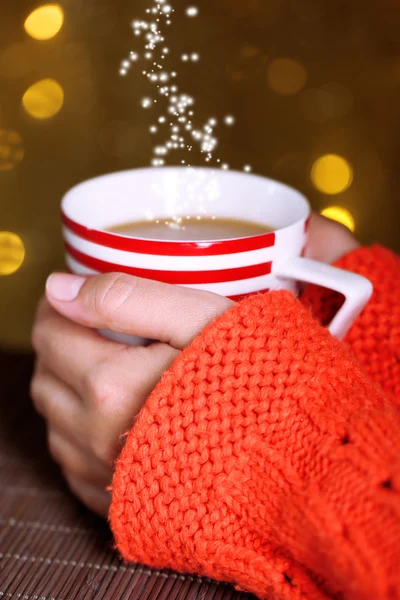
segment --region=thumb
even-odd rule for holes
[[[47,299],[56,311],[71,320],[87,327],[106,329],[165,342],[178,349],[183,349],[202,331],[204,327],[235,303],[221,296],[208,292],[166,284],[117,273],[110,273],[86,277],[68,274],[55,273],[48,278],[46,285]]]

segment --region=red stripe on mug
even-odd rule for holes
[[[82,238],[93,243],[115,249],[142,254],[165,256],[212,256],[254,251],[275,246],[275,233],[273,232],[251,237],[211,242],[183,242],[147,240],[127,237],[95,229],[91,229],[77,223],[62,213],[61,217],[64,224],[70,231]]]
[[[237,295],[229,296],[228,298],[233,301],[238,302],[245,299],[255,295],[257,294],[261,294],[269,292],[268,288],[255,292],[246,293]]]
[[[171,284],[203,284],[220,283],[243,280],[270,274],[272,267],[272,262],[263,263],[246,267],[225,269],[209,271],[169,271],[146,269],[119,265],[98,259],[85,254],[77,250],[67,243],[65,243],[66,250],[69,255],[83,265],[94,270],[101,272],[121,272],[132,275]]]

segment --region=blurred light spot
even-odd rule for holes
[[[56,4],[45,4],[32,11],[25,21],[24,26],[26,32],[33,38],[39,40],[47,40],[53,38],[59,32],[62,27],[64,19],[64,12],[60,5]]]
[[[327,154],[319,158],[313,165],[311,173],[311,179],[315,187],[320,191],[326,194],[334,195],[343,192],[351,185],[353,178],[353,174],[351,166],[345,159],[338,155],[332,154]]]
[[[33,84],[25,93],[22,99],[23,106],[28,114],[37,119],[47,119],[52,117],[58,113],[61,109],[64,101],[64,93],[63,89],[59,83],[52,79],[45,79]]]
[[[353,97],[351,92],[344,86],[340,84],[332,82],[322,86],[317,93],[316,101],[320,111],[328,117],[341,117],[346,115],[352,109],[353,103]]]
[[[230,77],[233,82],[238,83],[245,81],[247,79],[246,74],[244,71],[234,71],[230,73]]]
[[[321,213],[324,216],[328,218],[336,221],[346,226],[350,231],[354,232],[355,228],[355,223],[353,215],[346,209],[342,207],[338,206],[331,206],[322,210]]]
[[[8,171],[14,168],[22,161],[24,154],[23,141],[21,137],[17,132],[13,131],[0,129],[0,171]]]
[[[254,58],[258,56],[261,52],[260,48],[257,47],[253,45],[246,45],[241,48],[240,53],[241,57],[244,58]]]
[[[268,79],[270,87],[277,93],[285,95],[296,94],[304,88],[307,80],[307,73],[305,68],[297,61],[287,58],[280,58],[272,61],[268,71]]]
[[[0,275],[9,275],[17,271],[23,263],[25,255],[25,250],[24,245],[21,239],[17,234],[5,231],[0,231]]]

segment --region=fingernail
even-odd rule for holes
[[[57,273],[49,276],[46,283],[46,291],[49,297],[58,301],[70,302],[76,299],[81,288],[86,281],[85,277],[69,274],[61,274]]]

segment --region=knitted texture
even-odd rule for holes
[[[126,560],[203,575],[233,583],[268,600],[345,598],[351,600],[400,599],[400,412],[379,386],[373,383],[348,347],[335,340],[289,292],[274,292],[244,300],[215,321],[181,354],[148,399],[127,439],[116,467],[110,520],[118,549]],[[384,320],[388,306],[382,293],[378,318]],[[392,381],[398,387],[400,376],[398,364]],[[360,343],[374,343],[363,330]],[[368,352],[357,348],[361,358]]]
[[[348,334],[346,341],[365,368],[370,377],[376,382],[391,396],[393,401],[400,403],[400,379],[399,374],[400,352],[400,258],[393,253],[379,246],[371,248],[362,248],[350,253],[337,262],[336,266],[346,270],[356,272],[370,279],[374,286],[374,293],[371,300]],[[312,312],[321,323],[325,324],[329,323],[333,315],[343,302],[343,297],[329,290],[308,285],[302,297],[303,303],[311,308]]]

